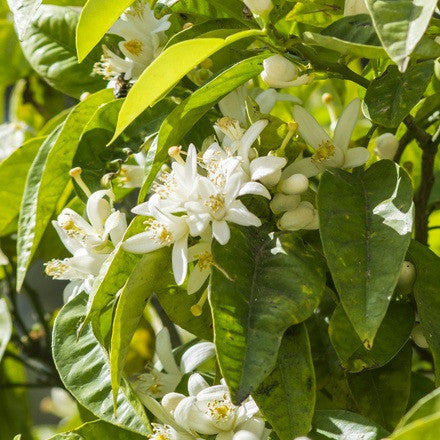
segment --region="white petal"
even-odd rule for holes
[[[312,115],[303,108],[301,106],[295,105],[293,111],[293,115],[295,120],[298,124],[298,130],[305,141],[312,147],[316,150],[324,142],[333,143],[329,136]]]
[[[227,431],[222,431],[217,434],[216,439],[217,440],[230,440],[235,439],[235,436],[233,431],[231,430]],[[257,440],[256,438],[255,440]]]
[[[161,403],[165,410],[166,410],[170,413],[171,413],[175,410],[177,406],[185,397],[183,394],[178,393],[174,392],[169,392],[171,393],[168,393],[162,398]]]
[[[185,280],[187,272],[188,264],[188,237],[187,235],[182,238],[174,243],[172,254],[172,264],[174,276],[176,281],[177,285],[182,285]]]
[[[244,134],[241,140],[241,145],[239,153],[243,158],[248,158],[250,148],[256,140],[267,125],[269,120],[259,120],[252,124],[248,130]]]
[[[258,227],[262,225],[261,220],[247,209],[242,202],[236,200],[232,205],[228,211],[225,217],[226,220],[244,226],[256,226]]]
[[[197,292],[203,285],[207,279],[210,275],[211,271],[210,272],[210,267],[202,269],[202,271],[198,265],[196,265],[191,272],[188,278],[187,285],[187,292],[189,296]]]
[[[103,199],[104,196],[108,195],[108,190],[101,190],[92,194],[89,198],[87,202],[86,208],[87,216],[92,226],[95,230],[101,234],[104,229],[104,225],[105,221],[111,213],[111,209],[110,205],[108,201]]]
[[[196,373],[194,373],[189,377],[188,382],[188,389],[189,395],[194,396],[198,395],[201,391],[209,388],[209,385],[206,381],[200,374]]]
[[[172,351],[172,347],[169,333],[168,329],[164,327],[159,332],[156,336],[156,353],[161,363],[164,370],[168,373],[172,374],[181,375],[181,373],[174,358]]]
[[[286,211],[294,209],[299,205],[301,199],[300,195],[286,195],[281,193],[277,193],[274,197],[270,203],[270,207],[275,214],[279,214]]]
[[[163,423],[171,426],[176,429],[180,428],[172,416],[163,408],[161,404],[152,397],[148,395],[143,393],[139,393],[138,396],[141,401],[145,406],[159,421]]]
[[[148,232],[144,232],[135,235],[127,239],[122,245],[123,249],[129,252],[140,254],[147,253],[163,247],[162,244],[151,239],[151,234]]]
[[[229,241],[230,237],[230,230],[228,225],[226,221],[216,221],[216,220],[212,222],[212,232],[215,239],[222,245],[224,245]]]
[[[250,164],[251,180],[259,180],[274,173],[274,172],[282,169],[287,163],[287,159],[283,157],[269,156],[265,156],[254,159]]]
[[[104,229],[104,238],[109,234],[112,242],[115,245],[119,243],[122,239],[125,233],[127,226],[125,215],[119,211],[115,211],[109,216],[105,222]]]
[[[181,359],[180,365],[180,369],[183,373],[187,373],[195,370],[196,368],[207,360],[215,356],[215,347],[213,343],[209,342],[201,342],[193,346],[186,350]]]
[[[360,102],[359,98],[355,98],[355,99],[351,101],[343,111],[337,123],[334,133],[334,145],[344,151],[348,148],[354,128],[358,119],[360,111]]]
[[[151,214],[150,208],[151,204],[155,204],[154,201],[158,201],[161,197],[157,194],[155,194],[151,196],[151,197],[148,201],[136,206],[130,211],[134,213],[134,214],[146,216],[150,216]]]
[[[240,196],[248,194],[259,195],[264,197],[270,200],[271,196],[269,192],[265,186],[260,183],[256,182],[246,182],[241,188],[238,194]]]
[[[365,148],[361,147],[349,148],[345,153],[345,160],[342,168],[351,168],[363,165],[369,160],[370,155],[369,151]]]
[[[82,248],[83,247],[81,242],[73,237],[73,239],[67,236],[65,232],[61,227],[57,221],[53,220],[52,223],[53,226],[56,230],[63,244],[70,253],[73,254],[78,250]]]
[[[324,171],[325,167],[320,164],[313,161],[311,157],[306,157],[308,158],[301,159],[294,162],[285,169],[282,174],[282,179],[286,179],[294,174],[302,174],[309,178],[317,175]]]
[[[282,180],[279,185],[279,189],[286,194],[301,194],[307,191],[309,185],[309,181],[305,174],[297,173],[292,175],[286,179]]]

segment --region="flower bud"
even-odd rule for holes
[[[381,159],[388,159],[393,160],[399,146],[399,142],[397,138],[391,133],[385,133],[381,135],[376,139],[376,147],[375,152],[377,156]]]
[[[277,83],[284,82],[288,82],[296,79],[298,75],[297,69],[295,65],[291,62],[282,56],[278,54],[266,58],[263,62],[263,67],[264,69],[261,75],[262,79],[271,87],[278,87]]]
[[[400,292],[404,294],[410,293],[412,289],[415,279],[416,275],[416,271],[415,267],[412,263],[408,261],[404,261],[402,265],[401,271],[398,279],[397,286]]]
[[[285,213],[281,218],[278,223],[278,225],[281,230],[285,230],[296,231],[302,229],[313,221],[314,217],[314,208],[312,204],[303,200],[296,209],[290,210]]]
[[[425,337],[422,330],[420,323],[416,323],[411,334],[411,336],[416,345],[422,348],[429,348],[429,346]]]
[[[281,193],[277,193],[272,199],[270,203],[270,208],[274,214],[279,214],[297,208],[300,203],[300,195],[286,195]]]
[[[281,181],[279,185],[279,189],[286,194],[301,194],[308,190],[309,180],[305,175],[301,174],[294,174],[286,179]]]
[[[344,12],[344,16],[347,16],[361,14],[369,14],[369,11],[365,3],[365,0],[346,0],[345,3]]]
[[[273,7],[272,1],[270,0],[243,0],[245,4],[254,15],[263,16],[269,14]]]
[[[180,402],[185,396],[179,393],[173,392],[171,392],[167,394],[162,398],[161,403],[164,409],[169,412],[172,413]]]

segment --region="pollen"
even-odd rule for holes
[[[63,260],[52,259],[52,260],[45,264],[45,273],[49,276],[53,277],[55,279],[59,279],[66,273],[69,268],[63,261]]]
[[[335,147],[331,142],[330,140],[326,140],[328,141],[323,141],[319,146],[312,158],[313,161],[316,162],[320,163],[334,156],[335,152]]]
[[[130,40],[124,42],[123,45],[127,50],[127,51],[136,56],[138,56],[143,50],[143,43],[138,40]]]
[[[152,239],[164,246],[167,246],[173,243],[173,236],[172,232],[168,229],[166,227],[163,223],[161,223],[155,220],[145,222],[146,226],[146,231],[150,231]]]
[[[215,195],[211,195],[204,203],[204,205],[210,209],[215,213],[219,211],[223,208],[224,208],[225,202],[225,197],[221,194],[217,194]]]
[[[234,140],[239,140],[242,138],[244,131],[241,127],[238,121],[232,118],[228,117],[224,117],[217,120],[217,126],[225,135]]]
[[[232,403],[228,400],[226,394],[222,400],[214,400],[208,403],[208,407],[209,415],[213,420],[219,421],[223,421],[230,417],[235,411],[233,410],[235,409]]]
[[[152,423],[153,433],[154,434],[149,434],[147,437],[152,440],[170,440],[171,437],[169,428],[165,425],[155,424],[157,423]]]
[[[195,258],[198,258],[197,265],[201,271],[208,268],[213,264],[214,260],[212,255],[210,251],[206,251],[201,254],[196,255]]]

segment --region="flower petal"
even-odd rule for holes
[[[369,160],[370,155],[369,151],[365,148],[361,147],[349,148],[345,153],[345,160],[342,168],[351,168],[363,165]]]
[[[339,119],[335,128],[334,135],[334,145],[344,151],[346,151],[350,143],[351,137],[355,126],[359,116],[360,110],[360,102],[359,98],[355,98],[355,99],[351,101],[343,111]]]
[[[253,144],[267,125],[269,120],[259,120],[252,124],[247,131],[246,131],[241,139],[241,144],[239,152],[239,155],[244,158],[247,159],[249,155],[249,151]]]
[[[230,230],[228,225],[226,221],[218,221],[214,220],[212,223],[212,232],[215,239],[222,245],[224,245],[229,241],[230,237]]]
[[[204,268],[205,269],[200,269],[199,265],[195,265],[188,278],[187,285],[187,292],[189,296],[197,292],[203,285],[210,274],[210,267]]]
[[[236,200],[231,205],[225,217],[226,220],[244,226],[254,226],[258,227],[262,224],[260,219],[246,208],[242,202]]]
[[[241,188],[238,194],[240,196],[248,194],[259,195],[266,198],[270,200],[271,196],[269,192],[265,186],[260,183],[256,182],[246,182]]]
[[[101,234],[103,233],[104,229],[104,223],[111,213],[111,209],[110,205],[108,201],[103,199],[104,196],[108,195],[109,192],[106,190],[101,190],[93,193],[88,199],[86,207],[87,216],[94,230]]]
[[[157,333],[156,338],[156,353],[160,361],[163,368],[167,373],[172,374],[181,375],[181,373],[174,358],[172,351],[172,347],[169,333],[168,329],[164,327]]]
[[[147,253],[163,247],[162,243],[152,240],[150,232],[146,231],[148,232],[143,232],[135,235],[127,239],[122,245],[123,249],[129,252],[140,254]]]
[[[182,356],[180,364],[180,370],[184,373],[188,373],[194,371],[196,368],[207,360],[215,356],[215,347],[213,343],[209,342],[201,342],[189,348]]]
[[[254,159],[250,164],[251,180],[259,180],[274,173],[275,172],[282,169],[287,163],[287,159],[283,157],[271,156],[265,156]]]
[[[175,279],[177,285],[182,285],[185,280],[187,272],[188,264],[188,235],[185,235],[184,237],[174,243],[172,253],[172,266]]]
[[[282,174],[282,179],[286,179],[294,174],[302,174],[309,178],[317,175],[324,171],[325,167],[320,165],[320,164],[313,161],[311,157],[308,157],[294,162],[285,169]]]
[[[194,373],[189,377],[188,382],[188,391],[190,396],[195,396],[199,394],[202,390],[209,389],[209,385],[206,381],[200,374],[196,373]]]

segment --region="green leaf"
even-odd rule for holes
[[[78,337],[77,332],[78,328],[85,315],[87,300],[87,295],[83,292],[64,305],[55,321],[53,332],[53,355],[56,367],[66,388],[78,401],[82,405],[102,420],[144,435],[149,434],[150,428],[143,407],[134,395],[128,384],[124,383],[118,393],[118,412],[116,417],[113,410],[113,403],[110,368],[107,355],[93,334],[90,326],[86,326]]]
[[[401,429],[395,431],[389,438],[389,440],[437,440],[440,430],[440,415],[437,413],[436,415],[418,420],[406,426]]]
[[[405,412],[410,392],[411,363],[412,351],[410,344],[407,344],[395,358],[385,366],[377,369],[369,370],[360,373],[348,374],[347,379],[350,390],[361,414],[367,417],[388,429],[393,429]]]
[[[76,34],[76,43],[78,59],[81,63],[84,59],[99,42],[105,34],[116,21],[123,12],[127,8],[133,3],[133,0],[88,0],[82,11],[78,22]]]
[[[387,127],[397,127],[419,101],[423,95],[430,81],[433,71],[433,62],[427,61],[411,65],[404,73],[400,73],[396,66],[389,66],[381,76],[373,80],[367,90],[364,102],[364,109],[368,117],[376,124]]]
[[[440,323],[438,319],[440,311],[440,298],[439,294],[440,278],[440,258],[436,255],[427,247],[415,241],[412,241],[408,253],[408,257],[416,268],[416,277],[413,289],[417,307],[418,314],[424,335],[432,352],[434,361],[436,382],[437,386],[440,382]]]
[[[13,14],[18,36],[21,40],[26,37],[30,27],[32,19],[38,11],[41,5],[42,0],[8,0],[8,4],[10,9]]]
[[[101,440],[105,439],[120,440],[142,440],[146,437],[136,433],[122,429],[111,424],[99,420],[86,423],[73,431],[66,433],[60,433],[50,438],[49,440]]]
[[[438,415],[440,412],[440,388],[437,388],[429,394],[418,401],[408,412],[401,420],[397,427],[397,429],[410,424],[415,421],[420,419],[434,415]]]
[[[426,30],[437,3],[437,0],[404,0],[394,1],[372,0],[366,0],[375,28],[384,48],[392,60],[397,64],[400,71],[405,71],[408,65],[410,55],[422,37]]]
[[[161,287],[166,279],[167,268],[171,265],[171,256],[166,247],[143,255],[120,292],[114,316],[111,338],[110,361],[111,369],[112,385],[115,401],[115,411],[117,403],[117,395],[130,342],[139,324],[148,300],[156,289]]]
[[[357,439],[368,440],[380,440],[387,436],[388,432],[383,428],[358,414],[347,411],[337,410],[319,410],[315,412],[313,420],[313,429],[309,436],[312,440],[322,440],[326,439],[343,440],[353,440]]]
[[[387,313],[378,330],[372,350],[367,350],[363,345],[341,305],[336,308],[331,318],[329,329],[329,333],[332,344],[338,354],[342,367],[351,372],[358,372],[366,368],[375,368],[380,367],[386,364],[398,353],[408,340],[414,325],[414,312],[412,306],[408,303],[391,303],[388,309]]]
[[[213,254],[216,263],[213,268],[210,300],[213,316],[215,341],[220,369],[229,386],[234,401],[241,402],[258,387],[274,367],[282,336],[287,328],[308,318],[319,303],[325,284],[323,262],[313,249],[300,243],[294,234],[266,234],[258,229],[232,227],[231,238],[227,246],[222,246],[217,243],[213,244]]]
[[[139,197],[140,202],[144,200],[154,179],[163,163],[167,160],[167,151],[170,146],[177,144],[190,129],[225,95],[252,78],[258,75],[263,69],[262,62],[267,56],[267,52],[260,55],[240,61],[219,74],[193,93],[171,112],[161,125],[157,143],[149,151],[149,159],[150,163],[148,175],[140,192]]]
[[[372,165],[366,172],[362,171],[351,174],[345,171],[337,169],[325,172],[322,177],[318,193],[318,199],[320,222],[320,232],[324,253],[343,306],[354,328],[367,349],[371,348],[377,331],[385,315],[397,281],[405,254],[409,244],[412,226],[412,189],[410,179],[404,170],[391,161],[383,160]]]
[[[250,30],[237,33],[226,38],[203,38],[185,41],[176,44],[168,48],[148,66],[131,89],[128,94],[121,109],[115,134],[111,142],[116,139],[123,130],[141,114],[143,110],[153,105],[173,87],[183,77],[202,61],[222,48],[239,40],[249,37],[260,35],[262,31],[258,30]]]
[[[49,135],[42,145],[30,169],[26,182],[20,212],[17,242],[17,290],[20,290],[24,277],[40,240],[47,226],[59,200],[70,180],[69,171],[72,166],[72,162],[83,128],[98,106],[112,98],[112,91],[104,90],[93,95],[76,106],[69,115],[65,122]]]
[[[310,345],[305,324],[300,324],[287,330],[282,340],[278,355],[277,363],[275,368],[252,395],[266,420],[270,423],[281,440],[289,440],[298,436],[307,434],[310,430],[315,400],[315,378]]]
[[[0,217],[0,233],[19,215],[20,205],[25,187],[26,177],[34,159],[39,149],[45,138],[40,136],[39,138],[34,138],[26,142],[9,156],[9,157],[0,163],[0,198],[1,202]]]
[[[9,342],[12,332],[12,322],[9,310],[6,302],[4,298],[1,298],[0,301],[0,362],[6,349],[6,347]]]
[[[106,82],[99,76],[93,74],[93,64],[99,60],[101,52],[100,47],[88,56],[83,63],[79,64],[76,56],[75,37],[75,31],[79,15],[74,9],[60,6],[42,5],[32,19],[32,24],[29,30],[29,34],[22,42],[22,47],[26,57],[34,70],[48,82],[51,86],[60,91],[71,96],[78,97],[84,92],[94,92],[106,87]]]

